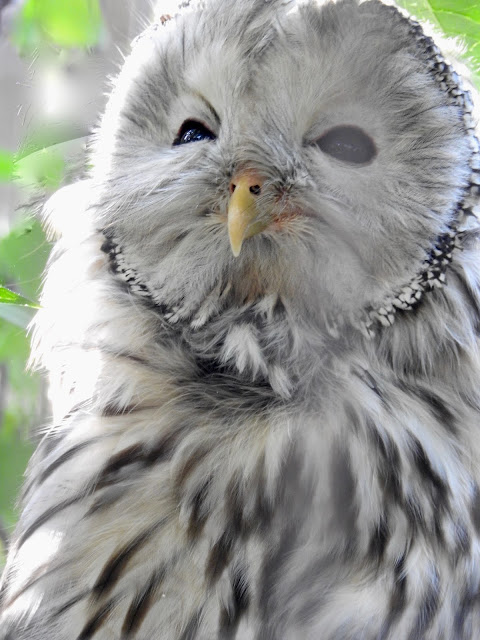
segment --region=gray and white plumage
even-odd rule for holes
[[[58,192],[46,209],[60,234],[49,269],[34,335],[34,360],[50,372],[54,420],[31,462],[22,502],[23,509],[2,583],[0,639],[5,640],[153,640],[314,640],[478,640],[480,636],[480,397],[478,222],[480,166],[470,93],[420,26],[378,1],[298,2],[213,0],[186,6],[178,17],[161,20],[139,37],[116,82],[95,141],[89,178]],[[237,177],[261,176],[261,186],[251,197],[260,229],[245,239],[238,257],[233,256],[227,228]],[[360,128],[360,146],[372,140],[375,150],[367,162],[345,161],[343,140],[326,145],[326,133],[346,127]],[[210,134],[199,140],[179,139],[184,122],[197,122]]]

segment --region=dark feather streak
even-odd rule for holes
[[[191,617],[187,625],[181,635],[179,640],[196,640],[197,636],[200,626],[202,614],[202,609],[198,609]]]
[[[420,475],[426,483],[430,485],[433,493],[436,508],[446,508],[448,501],[448,496],[449,492],[448,487],[433,468],[423,447],[420,442],[415,436],[411,435],[411,450],[414,463]]]
[[[380,433],[374,424],[369,424],[369,434],[379,454],[378,461],[378,470],[380,486],[384,492],[386,504],[402,503],[401,463],[399,451],[397,446],[388,435]]]
[[[394,585],[390,600],[390,609],[391,615],[395,618],[403,611],[407,603],[406,594],[407,582],[407,578],[405,574],[405,570],[406,552],[396,561],[394,569]]]
[[[103,406],[101,416],[107,418],[112,417],[116,417],[130,414],[138,410],[140,410],[144,407],[138,407],[134,405],[120,406],[112,402]]]
[[[96,485],[96,489],[103,488],[116,481],[118,473],[126,467],[134,464],[143,460],[143,446],[139,444],[135,444],[121,450],[110,458],[100,473]]]
[[[404,572],[406,556],[406,552],[396,561],[394,568],[394,583],[390,598],[388,616],[378,636],[378,640],[386,640],[391,637],[390,632],[394,627],[396,621],[402,613],[407,605],[407,599],[406,595],[407,585],[407,578]]]
[[[25,542],[38,528],[69,507],[79,502],[85,498],[85,494],[81,493],[59,503],[48,509],[32,523],[18,539],[18,548],[20,548]]]
[[[130,606],[125,618],[122,628],[122,633],[125,638],[130,637],[139,630],[148,613],[153,601],[153,597],[165,577],[165,568],[160,568],[151,574],[150,578],[146,585],[136,594]]]
[[[428,405],[438,422],[447,428],[451,433],[455,433],[457,429],[455,417],[446,404],[438,395],[427,389],[423,388],[418,388],[418,396]]]
[[[86,623],[77,639],[78,640],[90,640],[97,632],[107,620],[115,607],[119,599],[116,597],[111,599],[102,607],[96,611],[92,618]]]
[[[123,449],[110,458],[100,473],[95,486],[96,490],[104,488],[116,482],[120,473],[127,467],[135,467],[135,471],[142,471],[152,466],[169,460],[173,452],[180,434],[180,432],[172,432],[164,435],[155,443],[150,447],[137,443]]]
[[[98,442],[99,438],[92,438],[91,440],[85,441],[77,444],[66,451],[50,464],[42,473],[39,477],[38,483],[40,484],[44,482],[49,476],[61,466],[65,463],[71,460],[79,453],[90,446]]]
[[[212,479],[211,475],[200,487],[194,494],[190,501],[190,516],[187,534],[190,540],[194,540],[198,538],[202,532],[208,517],[208,513],[205,507],[205,502]]]
[[[59,617],[60,617],[74,606],[80,602],[84,599],[90,594],[90,590],[86,590],[77,594],[68,600],[62,605],[57,609],[55,611],[52,615],[51,619],[54,620]]]
[[[264,554],[263,566],[261,567],[258,605],[264,625],[268,627],[270,619],[273,618],[278,605],[276,595],[276,585],[281,581],[281,577],[285,569],[286,564],[293,555],[295,550],[298,533],[298,522],[293,521],[286,524],[283,531],[279,542],[277,546]]]
[[[386,514],[383,514],[376,524],[371,538],[368,552],[370,557],[376,562],[381,563],[390,537],[390,530]]]
[[[241,487],[241,477],[238,475],[234,475],[227,486],[225,494],[225,500],[227,520],[232,534],[236,537],[240,537],[251,527],[247,527],[244,518],[244,505]]]
[[[49,564],[45,563],[33,571],[28,580],[28,581],[5,602],[5,607],[9,607],[20,597],[27,592],[30,588],[38,583],[45,578],[50,576],[59,570],[66,567],[68,562],[63,562],[49,568]]]
[[[182,488],[184,484],[197,465],[207,456],[210,451],[209,447],[198,447],[187,459],[183,464],[180,469],[176,476],[175,480],[175,484],[178,490]]]
[[[122,498],[128,490],[128,486],[117,484],[105,489],[94,501],[91,506],[85,514],[86,519],[87,518],[106,509],[115,504],[118,500]]]
[[[472,501],[471,510],[471,514],[472,522],[475,528],[476,532],[480,535],[480,489],[476,485],[474,495]]]
[[[134,538],[127,544],[111,556],[102,570],[92,590],[92,596],[98,597],[108,595],[115,586],[123,574],[128,564],[134,556],[165,523],[167,519],[163,518],[142,532]]]
[[[249,587],[245,575],[245,571],[237,566],[231,571],[230,577],[232,590],[232,596],[229,605],[223,608],[220,614],[219,635],[219,640],[234,640],[240,619],[244,615],[248,608],[250,603],[250,598]]]
[[[453,628],[454,628],[455,635],[454,636],[455,640],[471,640],[471,634],[467,632],[471,622],[471,615],[473,610],[480,607],[480,592],[466,588],[460,598],[460,603],[456,610]]]
[[[230,559],[233,543],[231,536],[229,532],[224,532],[211,549],[207,560],[206,577],[209,584],[214,584],[219,578]]]
[[[257,488],[255,499],[255,506],[253,522],[245,524],[251,530],[256,529],[260,531],[265,531],[272,519],[274,511],[274,505],[268,499],[265,492],[266,480],[265,458],[262,454],[256,467],[254,478],[254,484]],[[283,472],[279,474],[283,481],[279,485],[277,493],[275,497],[275,502],[279,502],[284,498],[286,480],[286,476]],[[288,455],[284,463],[284,468],[287,465]]]
[[[413,628],[409,635],[409,639],[414,640],[419,640],[424,637],[425,632],[427,631],[433,622],[439,606],[439,592],[438,575],[436,575],[430,586],[425,594]]]

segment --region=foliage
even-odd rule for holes
[[[15,176],[21,184],[28,185],[37,185],[49,190],[55,190],[61,185],[65,170],[65,162],[63,156],[54,145],[49,147],[42,147],[26,156],[18,159],[15,164]],[[35,150],[35,143],[30,140],[30,144]]]
[[[14,501],[21,484],[23,471],[32,452],[32,445],[28,433],[35,416],[39,416],[41,381],[38,375],[27,374],[25,367],[29,352],[29,342],[25,328],[33,316],[36,305],[30,299],[37,299],[43,270],[49,253],[49,247],[38,222],[24,220],[16,229],[0,240],[0,282],[8,284],[10,288],[0,287],[0,528],[5,532],[13,526],[15,520]],[[11,288],[21,291],[23,295],[16,294]],[[1,562],[1,539],[0,535],[0,566]]]
[[[92,46],[98,42],[102,25],[100,8],[97,0],[27,0],[24,5],[14,33],[15,42],[22,53],[27,53],[42,47],[47,43],[52,43],[63,48]]]
[[[426,21],[432,24],[438,32],[443,32],[446,36],[458,38],[465,47],[466,58],[473,75],[473,80],[480,91],[480,3],[476,0],[397,0],[397,4],[405,9],[420,21]]]
[[[0,181],[10,180],[13,177],[15,156],[9,152],[0,150]]]

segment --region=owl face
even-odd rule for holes
[[[97,222],[121,246],[123,258],[159,303],[176,310],[179,319],[191,319],[206,300],[214,300],[216,309],[222,296],[238,306],[274,294],[317,317],[325,310],[348,313],[376,304],[416,276],[435,241],[452,220],[469,178],[469,144],[460,112],[427,67],[427,53],[418,46],[409,24],[397,11],[376,1],[305,2],[211,0],[148,30],[137,41],[118,78],[99,131],[94,160],[94,180],[98,183]]]

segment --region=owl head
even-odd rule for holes
[[[171,321],[199,327],[226,310],[276,299],[315,325],[331,314],[345,318],[372,312],[388,324],[396,308],[409,308],[418,302],[428,280],[440,282],[451,255],[459,220],[479,193],[471,178],[478,163],[469,94],[461,88],[460,80],[419,25],[378,0],[366,1],[211,0],[186,4],[176,17],[164,16],[138,38],[119,75],[98,132],[92,161],[96,195],[93,207],[96,226],[107,236],[105,246],[115,268],[137,293],[151,299]]]

